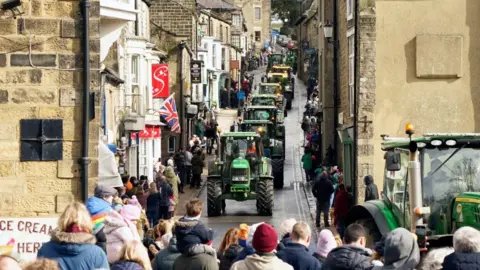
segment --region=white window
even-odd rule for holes
[[[216,61],[216,44],[213,44],[212,49],[212,66],[215,68],[217,68]]]
[[[232,35],[232,44],[237,47],[240,48],[240,36],[238,35]]]
[[[350,116],[353,117],[355,112],[354,102],[355,96],[354,86],[355,78],[354,74],[355,68],[355,38],[354,31],[348,31],[348,52],[349,57],[348,74],[349,82],[348,86],[349,106]]]
[[[140,163],[139,164],[139,171],[140,169],[139,175],[148,175],[148,168],[147,161],[148,163],[147,144],[148,140],[144,139],[140,139],[140,143],[139,144],[140,148],[139,159]]]
[[[346,0],[347,4],[347,20],[349,20],[353,19],[354,0]]]
[[[255,20],[261,20],[261,8],[259,7],[255,7]]]
[[[233,14],[232,17],[232,24],[235,26],[241,26],[241,18],[240,14]]]
[[[133,113],[137,113],[140,114],[141,110],[141,91],[139,87],[139,56],[137,55],[132,55],[131,58],[130,78],[131,86],[131,109]]]

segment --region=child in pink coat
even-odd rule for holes
[[[130,205],[126,205],[121,208],[120,213],[113,211],[108,214],[105,218],[105,223],[104,232],[106,236],[107,240],[107,258],[110,263],[116,262],[119,258],[120,251],[124,243],[133,240],[141,240],[136,227],[132,221],[139,219],[141,210],[136,206]]]

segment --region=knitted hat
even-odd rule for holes
[[[276,231],[271,225],[265,223],[258,226],[253,236],[253,239],[252,244],[255,251],[260,252],[271,252],[275,250],[277,246],[278,242],[278,235]]]
[[[139,204],[139,202],[136,196],[134,194],[131,199],[130,199],[128,204],[131,205],[138,206]]]
[[[94,190],[94,196],[98,198],[102,198],[111,196],[115,196],[116,193],[117,195],[117,191],[115,188],[103,185],[97,185]]]
[[[126,219],[131,221],[135,220],[139,220],[141,215],[141,209],[135,205],[127,204],[128,205],[124,205],[120,211],[120,214]]]
[[[332,250],[337,247],[337,244],[335,238],[333,234],[330,230],[326,229],[325,229],[320,232],[318,238],[316,250],[316,253],[323,257],[327,257],[328,253]]]
[[[240,224],[239,229],[240,229],[238,243],[239,241],[239,245],[243,246],[241,247],[246,247],[247,239],[248,239],[249,227],[247,224]]]
[[[280,238],[283,238],[286,234],[290,234],[292,231],[294,226],[297,222],[294,218],[290,218],[290,219],[283,220],[280,225],[280,227],[278,231]]]

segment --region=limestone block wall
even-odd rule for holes
[[[23,1],[22,6],[25,13],[16,19],[9,17],[10,13],[0,13],[0,121],[3,125],[0,129],[0,202],[0,216],[6,217],[35,216],[51,216],[62,211],[67,203],[75,199],[80,199],[80,168],[77,161],[81,154],[81,130],[82,64],[81,43],[82,25],[79,1],[41,0]],[[20,119],[63,119],[63,159],[58,161],[38,161],[20,162]],[[91,1],[90,16],[91,91],[98,91],[100,81],[99,70],[99,2]],[[97,119],[90,124],[90,153],[92,160],[89,171],[90,177],[90,190],[92,191],[98,174],[97,149],[99,124]],[[99,115],[98,104],[95,104],[98,119]]]

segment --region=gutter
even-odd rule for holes
[[[354,46],[354,59],[355,63],[354,68],[354,124],[353,153],[353,163],[352,188],[354,200],[355,203],[358,202],[357,190],[358,170],[358,134],[358,91],[357,86],[359,86],[358,82],[359,80],[358,76],[359,58],[359,40],[360,38],[358,26],[359,24],[359,0],[355,0],[354,17],[354,31],[355,29],[354,38],[355,39]]]
[[[338,145],[338,137],[337,133],[338,115],[339,93],[339,73],[338,56],[339,42],[338,19],[337,15],[338,11],[338,6],[337,1],[333,1],[333,36],[334,42],[333,47],[334,53],[333,51],[334,77],[334,125],[333,132],[334,132],[333,136],[334,140],[334,154],[333,161],[336,165],[339,162],[337,161],[339,148]]]
[[[88,166],[90,162],[88,149],[89,143],[90,101],[89,103],[90,95],[90,66],[89,57],[90,59],[89,44],[90,37],[89,34],[89,12],[90,4],[89,0],[83,0],[81,4],[82,17],[84,24],[82,39],[83,59],[83,68],[82,72],[83,86],[82,107],[83,105],[82,118],[82,144],[81,157],[79,160],[81,167],[81,196],[85,202],[88,198]]]

